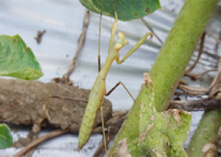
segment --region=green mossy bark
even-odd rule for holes
[[[215,144],[218,135],[218,131],[221,125],[221,110],[212,110],[214,111],[209,111],[205,112],[199,124],[197,129],[194,134],[188,147],[187,152],[190,157],[201,156],[206,156],[203,151],[204,146],[206,146],[206,144],[211,143]],[[215,149],[214,151],[216,151]]]
[[[192,55],[198,40],[205,29],[215,7],[217,0],[186,0],[186,1],[179,15],[176,20],[172,29],[163,47],[160,52],[158,57],[150,73],[152,82],[148,86],[143,85],[137,98],[114,142],[109,152],[108,156],[116,156],[118,142],[126,138],[129,153],[133,156],[144,156],[148,155],[155,156],[159,156],[159,154],[163,156],[187,156],[181,146],[187,137],[187,134],[178,134],[174,129],[187,133],[190,126],[191,118],[189,114],[181,112],[175,117],[173,116],[178,111],[171,111],[171,113],[162,112],[167,109],[170,99],[173,94],[178,82],[182,76],[185,69]],[[157,117],[161,115],[161,114],[166,115],[170,126],[166,130],[168,131],[160,131],[165,127],[164,125],[165,121],[160,118],[154,118],[153,115]],[[150,134],[152,137],[148,136],[150,131],[154,129],[159,133]],[[175,119],[177,121],[179,118],[180,123],[170,123]],[[179,144],[177,149],[175,144],[177,140]],[[174,140],[173,136],[179,138]],[[141,138],[142,134],[145,138]],[[149,138],[154,142],[150,142]],[[153,141],[157,139],[157,143]]]

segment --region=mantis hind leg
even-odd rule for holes
[[[103,106],[101,106],[100,111],[101,117],[102,127],[103,139],[105,151],[106,154],[107,151],[107,145],[106,138],[105,127],[103,115]],[[134,97],[132,95],[124,84],[123,84],[120,80],[116,85],[107,92],[106,91],[105,96],[107,96],[111,94],[119,85],[122,85],[126,91],[133,100],[134,101],[135,101]]]
[[[107,151],[107,144],[106,140],[105,125],[103,115],[103,108],[101,105],[100,110],[101,118],[102,126],[103,142],[104,142],[105,154]],[[117,26],[117,21],[118,19],[116,11],[115,14],[115,21],[112,27],[111,36],[109,46],[109,48],[112,47],[113,43],[114,45],[114,40],[116,32]],[[101,13],[99,20],[99,37],[98,41],[99,39],[98,44],[98,70],[99,72],[101,68],[100,57],[100,47],[101,43],[100,45],[101,35],[101,25],[102,15]]]
[[[101,38],[101,26],[102,14],[100,14],[99,23],[99,31],[98,44],[98,72],[100,72],[101,68],[100,54],[100,50],[101,42],[100,44]]]
[[[105,152],[106,153],[107,152],[107,148],[106,135],[105,130],[106,132],[105,127],[105,126],[103,114],[103,107],[101,104],[100,111],[102,126],[102,131],[103,137],[103,141]]]
[[[107,146],[106,135],[105,131],[106,133],[105,126],[103,115],[103,107],[101,104],[100,111],[102,126],[103,141],[104,145],[105,151],[106,154],[107,150]],[[134,97],[132,95],[124,84],[120,81],[116,84],[116,85],[107,92],[106,91],[105,96],[107,96],[111,94],[119,85],[122,85],[129,95],[133,100],[134,101],[135,101]]]

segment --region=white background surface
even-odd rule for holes
[[[77,41],[82,29],[82,22],[85,10],[78,0],[65,0],[67,1],[57,0],[0,0],[0,34],[14,35],[19,34],[30,48],[32,49],[41,65],[44,75],[39,81],[48,82],[55,77],[61,77],[66,71],[71,61],[77,46]],[[127,87],[135,98],[143,81],[143,73],[149,71],[159,51],[161,44],[154,38],[152,47],[148,46],[147,42],[134,54],[126,61],[121,65],[113,65],[107,78],[107,90],[114,86],[118,81],[122,81]],[[76,86],[83,88],[91,88],[96,77],[97,73],[97,53],[98,25],[99,15],[91,13],[90,22],[85,45],[76,66],[76,68],[71,78]],[[77,135],[63,135],[38,146],[33,156],[38,157],[50,157],[88,156],[92,155],[101,139],[101,135],[94,135],[82,151],[78,152],[73,149],[77,147]],[[165,1],[161,0],[163,9],[157,11],[153,14],[144,18],[152,25],[156,32],[160,37],[164,41],[173,23],[175,16],[182,6],[182,2],[176,2],[172,0]],[[118,31],[123,31],[128,39],[130,44],[123,48],[121,55],[125,54],[148,30],[139,19],[128,22],[119,22],[118,27]],[[133,103],[131,99],[121,86],[119,87],[107,98],[112,101],[114,110],[129,110]],[[103,16],[102,25],[101,52],[101,59],[103,63],[107,53],[111,28],[114,20],[108,17]],[[39,30],[41,31],[45,29],[47,33],[43,36],[42,43],[38,46],[34,38]],[[13,148],[0,151],[0,156],[7,155],[12,155],[19,150]],[[13,134],[15,141],[20,136],[25,136],[28,130],[23,128],[18,132]],[[201,116],[201,113],[195,113],[194,120],[191,131],[196,127],[197,123]],[[43,134],[47,133],[44,130]]]

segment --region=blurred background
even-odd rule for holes
[[[12,35],[19,34],[25,42],[33,51],[43,70],[44,76],[40,78],[40,81],[49,82],[56,77],[62,77],[67,70],[70,64],[76,50],[79,36],[82,30],[82,25],[85,9],[78,0],[65,0],[67,1],[57,0],[0,0],[0,34]],[[134,97],[138,94],[140,87],[143,82],[143,73],[149,71],[157,56],[162,45],[157,38],[154,37],[151,47],[147,42],[142,46],[130,57],[121,65],[113,64],[106,81],[107,90],[112,88],[118,81],[122,81],[127,87]],[[83,88],[90,89],[97,75],[98,67],[97,61],[99,16],[98,14],[91,13],[89,26],[85,44],[77,62],[75,70],[71,77],[74,85]],[[36,151],[34,152],[33,156],[49,157],[50,156],[56,157],[61,156],[67,157],[72,156],[91,156],[96,149],[101,139],[101,135],[93,135],[88,144],[80,151],[76,151],[77,145],[77,135],[68,134],[53,139],[37,147]],[[182,6],[185,1],[167,0],[161,0],[162,9],[157,11],[151,15],[144,18],[152,27],[161,40],[164,42],[172,26],[174,21]],[[122,57],[145,33],[150,31],[141,20],[133,20],[128,22],[119,22],[117,31],[123,31],[130,43],[120,51]],[[212,68],[217,67],[217,59],[221,56],[220,47],[214,39],[207,35],[205,44],[204,53],[201,58],[199,63],[193,72],[199,73]],[[107,98],[112,102],[114,110],[127,111],[132,106],[133,102],[125,90],[120,86]],[[103,16],[102,21],[101,46],[101,62],[104,63],[107,54],[111,29],[114,19]],[[216,10],[207,30],[217,37],[221,37],[221,4],[219,0],[219,5]],[[210,73],[197,82],[192,82],[188,79],[183,79],[191,84],[208,86],[216,73]],[[17,128],[18,131],[13,133],[14,140],[26,136],[30,128]],[[194,112],[191,130],[190,137],[196,127],[199,120],[203,112]],[[0,150],[0,156],[8,155],[12,155],[20,149],[10,148],[5,150]],[[41,42],[39,45],[34,38],[37,36],[37,32],[46,30]],[[191,60],[190,65],[197,58],[197,50]],[[49,131],[45,130],[40,134],[43,135]]]

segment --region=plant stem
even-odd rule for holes
[[[191,57],[196,46],[197,42],[201,35],[204,31],[211,16],[215,7],[217,0],[186,0],[186,1],[179,15],[176,20],[172,29],[163,47],[160,52],[154,65],[150,73],[153,89],[154,95],[154,99],[153,106],[156,110],[160,112],[166,110],[169,104],[169,100],[170,100],[176,88],[179,81],[182,76],[187,65]],[[128,144],[135,140],[146,127],[146,126],[140,126],[140,123],[146,121],[147,126],[149,124],[151,116],[151,113],[147,113],[142,116],[140,112],[141,106],[146,104],[150,104],[151,99],[148,98],[153,94],[150,90],[150,86],[145,86],[143,85],[138,96],[121,129],[117,136],[111,149],[110,148],[109,156],[114,156],[118,142],[126,137]],[[143,106],[147,110],[152,110],[147,106]]]
[[[150,73],[153,81],[155,91],[155,95],[156,105],[158,111],[163,111],[168,108],[168,103],[176,88],[180,78],[183,76],[183,73],[193,53],[199,38],[203,33],[212,14],[214,10],[217,0],[209,0],[211,1],[203,0],[187,0],[184,5],[179,15],[176,20],[172,29],[169,34],[165,43],[159,54],[155,63]]]
[[[189,145],[188,146],[187,152],[190,157],[201,156],[206,156],[205,154],[209,153],[213,153],[211,152],[209,152],[209,151],[215,150],[212,152],[215,153],[216,149],[214,150],[213,147],[209,147],[214,145],[215,146],[216,139],[218,135],[218,131],[221,123],[221,110],[212,110],[210,111],[205,112],[199,124],[197,129],[194,134]],[[209,149],[204,149],[207,147],[208,145],[208,148]]]

